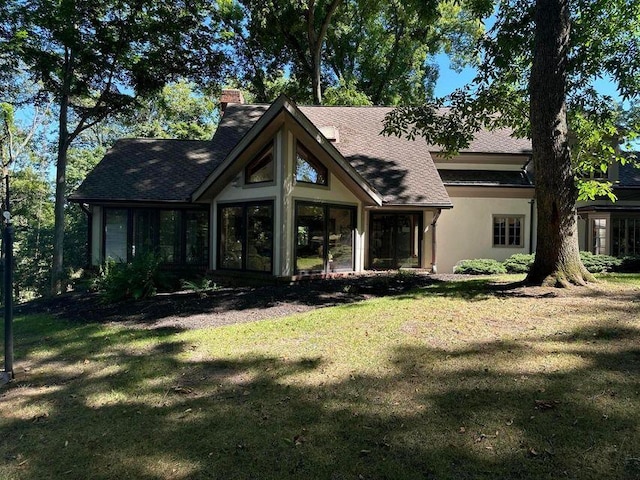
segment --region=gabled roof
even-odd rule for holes
[[[73,201],[95,203],[115,201],[168,202],[193,202],[243,150],[277,114],[286,113],[316,140],[326,152],[375,204],[413,206],[451,207],[451,203],[431,156],[437,149],[421,140],[411,141],[393,136],[381,136],[384,118],[393,107],[349,107],[299,106],[282,96],[271,105],[251,105],[229,104],[211,141],[189,141],[158,139],[126,139],[118,141],[69,199]],[[527,152],[528,142],[511,138],[508,131],[481,132],[466,152],[523,154]],[[326,139],[321,132],[331,130],[323,127],[332,127],[338,134],[338,143],[333,143]]]
[[[393,107],[345,107],[303,106],[299,109],[310,121],[320,128],[330,126],[336,127],[339,133],[339,142],[332,145],[356,168],[361,175],[383,195],[385,205],[406,205],[451,206],[451,202],[441,181],[432,159],[429,145],[420,140],[411,141],[393,136],[381,136],[385,115],[391,111]]]
[[[317,126],[308,119],[293,102],[283,95],[279,96],[277,100],[270,105],[229,153],[222,163],[220,163],[195,191],[192,196],[193,200],[200,198],[215,181],[234,163],[237,158],[261,133],[269,125],[281,114],[287,115],[301,126],[311,137],[315,138],[325,151],[346,174],[375,205],[382,205],[383,199],[367,180],[361,176],[357,169],[342,156],[322,134]],[[262,106],[244,105],[234,105],[233,108],[239,113],[254,113],[261,110]],[[219,134],[215,133],[214,138]]]

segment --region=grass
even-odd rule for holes
[[[48,316],[21,317],[15,321],[17,381],[0,389],[0,479],[93,478],[189,479],[194,478],[254,479],[309,478],[344,479],[480,479],[513,478],[640,479],[640,277],[608,276],[595,288],[560,292],[551,289],[497,290],[485,279],[439,284],[401,296],[381,298],[345,306],[321,309],[286,318],[215,329],[193,330],[147,330],[57,321]]]

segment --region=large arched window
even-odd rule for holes
[[[308,151],[298,143],[296,153],[296,167],[295,174],[296,182],[306,183],[326,186],[328,182],[328,169]]]

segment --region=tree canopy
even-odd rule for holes
[[[272,0],[268,2],[226,0],[220,3],[220,13],[226,24],[235,55],[239,58],[237,76],[259,102],[272,101],[279,92],[272,86],[277,86],[300,102],[322,103],[324,88],[339,89],[345,86],[366,96],[374,104],[407,104],[424,101],[431,97],[438,70],[432,58],[441,51],[450,54],[455,67],[476,60],[471,47],[483,33],[483,25],[465,3],[450,1],[347,0],[294,2],[290,0]]]
[[[14,55],[0,57],[8,68],[22,67],[40,89],[40,95],[53,99],[58,111],[58,136],[55,205],[55,224],[52,278],[52,291],[60,291],[63,271],[64,207],[65,201],[67,152],[72,141],[84,131],[108,117],[135,105],[137,99],[158,91],[169,81],[181,77],[196,79],[203,84],[222,78],[226,58],[220,46],[220,32],[209,1],[139,1],[13,0],[0,14],[0,28],[6,36],[2,50],[11,49]],[[0,77],[5,91],[12,78]]]

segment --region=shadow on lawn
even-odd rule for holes
[[[195,478],[254,479],[311,478],[334,479],[404,479],[525,478],[636,479],[640,477],[639,331],[606,324],[599,328],[559,333],[551,337],[528,337],[524,341],[476,343],[455,351],[426,346],[404,345],[379,355],[387,357],[384,374],[369,375],[360,373],[333,375],[328,359],[312,357],[284,358],[261,356],[222,359],[178,340],[173,331],[107,330],[95,325],[64,327],[45,318],[18,321],[20,357],[29,358],[29,384],[20,381],[1,391],[6,409],[1,419],[0,478]],[[553,344],[571,346],[568,354],[577,360],[575,368],[553,371]],[[548,370],[528,366],[534,351],[550,364]],[[17,418],[12,414],[18,407],[24,416]]]
[[[48,299],[41,299],[18,306],[17,315],[29,315],[45,313],[61,318],[83,323],[89,322],[126,321],[150,325],[170,317],[178,319],[200,314],[220,316],[217,320],[225,324],[243,320],[235,316],[233,321],[225,322],[222,317],[228,312],[262,311],[275,306],[279,307],[278,316],[297,312],[297,306],[318,308],[356,303],[374,297],[416,298],[427,295],[447,296],[471,300],[481,300],[493,295],[517,295],[516,290],[522,283],[503,284],[484,279],[468,279],[461,281],[444,281],[426,275],[398,272],[301,282],[290,285],[272,285],[268,286],[224,288],[203,296],[186,292],[160,295],[149,299],[105,304],[97,293],[76,292]],[[216,320],[210,317],[214,326]],[[261,319],[261,315],[257,315],[255,319]]]

